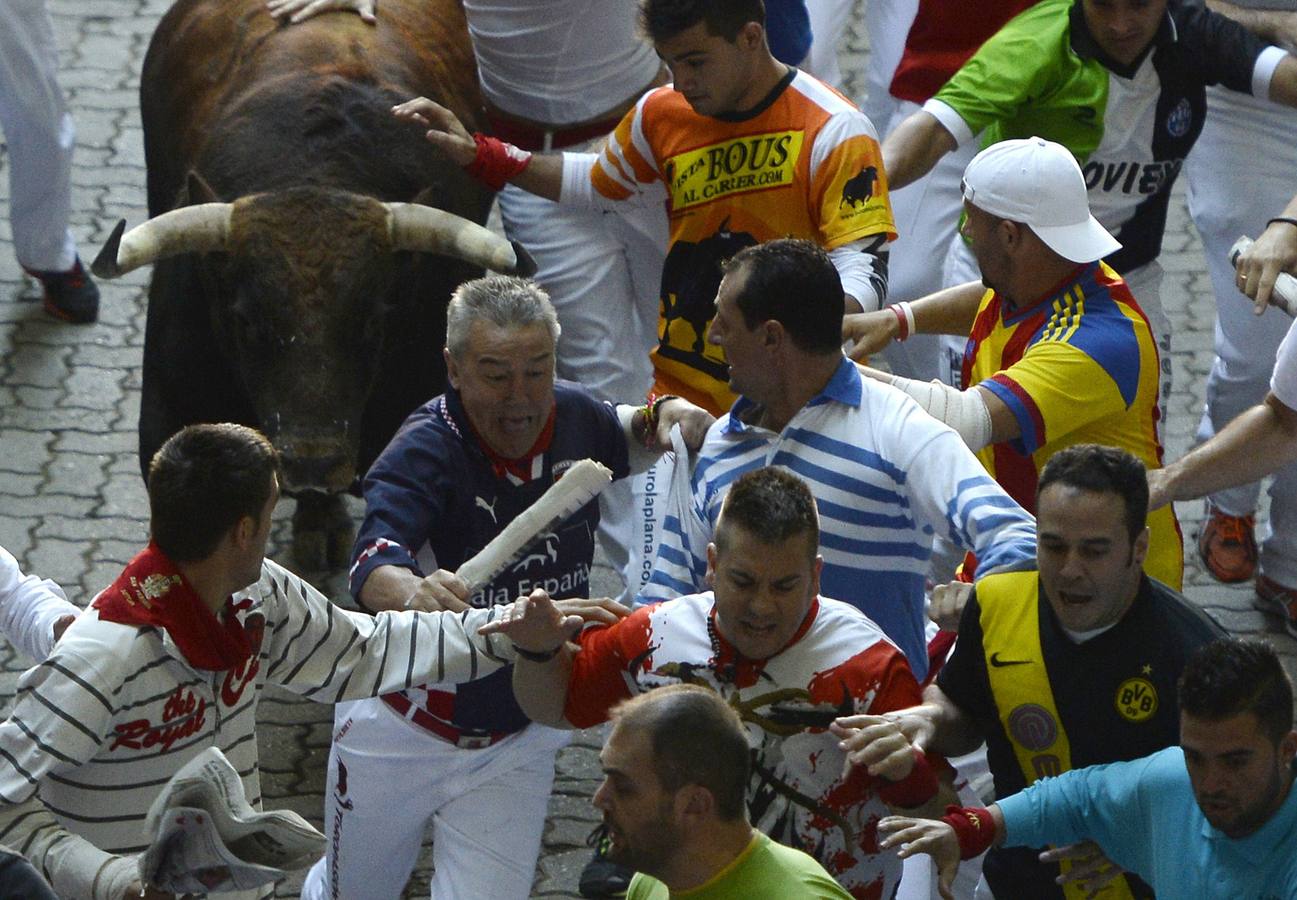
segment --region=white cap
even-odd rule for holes
[[[1060,144],[1034,137],[1002,141],[984,149],[973,158],[964,172],[963,198],[968,202],[991,215],[1028,225],[1050,249],[1066,259],[1079,263],[1093,262],[1121,248],[1121,244],[1090,214],[1086,187],[1081,170],[1072,153]]]

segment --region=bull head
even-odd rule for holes
[[[390,358],[413,356],[412,376],[399,382],[441,388],[418,376],[428,370],[422,357],[437,354],[444,332],[433,334],[436,312],[423,298],[444,300],[450,290],[421,290],[422,285],[396,284],[398,272],[440,263],[397,258],[400,251],[446,256],[470,264],[453,266],[456,272],[478,266],[515,273],[535,271],[526,252],[466,218],[416,203],[387,203],[345,191],[297,187],[246,196],[231,203],[209,202],[172,210],[126,232],[120,222],[96,260],[93,269],[108,279],[152,263],[160,263],[151,289],[150,327],[163,320],[147,352],[161,371],[213,372],[213,379],[225,377],[238,414],[262,429],[282,453],[285,491],[340,491],[352,484],[364,440],[381,430],[384,443],[397,423],[363,425],[379,372],[406,365]],[[390,301],[397,296],[420,299],[416,325],[409,318],[391,330],[386,325]],[[392,393],[388,384],[384,399],[394,405],[401,398],[400,418],[420,401]],[[207,415],[196,403],[183,415]],[[190,391],[203,388],[189,380]]]

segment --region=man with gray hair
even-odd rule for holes
[[[543,534],[526,555],[475,593],[454,573],[577,462],[590,457],[611,469],[616,479],[650,463],[678,421],[690,446],[698,446],[713,417],[686,401],[671,397],[640,408],[603,403],[577,384],[555,379],[555,346],[561,328],[546,292],[525,279],[492,276],[461,284],[449,304],[445,354],[449,388],[411,414],[364,479],[366,514],[357,537],[349,585],[358,604],[371,611],[402,608],[457,610],[508,603],[538,587],[562,598],[586,596],[599,512],[595,501]],[[430,819],[435,838],[433,896],[440,898],[528,897],[552,783],[554,754],[568,741],[566,733],[530,722],[514,700],[508,669],[493,675],[449,689],[420,687],[338,706],[326,794],[325,830],[332,836],[326,857],[313,868],[303,888],[303,897],[398,897],[406,883]]]

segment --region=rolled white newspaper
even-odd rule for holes
[[[292,810],[257,811],[247,802],[239,775],[220,750],[210,746],[179,770],[165,786],[148,811],[145,827],[152,843],[139,858],[140,881],[176,895],[242,891],[279,881],[294,871],[308,867],[325,851],[325,836]]]
[[[1275,306],[1290,316],[1297,317],[1297,278],[1282,271],[1277,277],[1270,298],[1270,305]],[[1252,239],[1242,235],[1234,244],[1229,252],[1229,259],[1232,265],[1237,266],[1238,259],[1241,254],[1247,252],[1253,243]]]
[[[488,583],[543,533],[570,516],[597,496],[612,480],[611,470],[592,459],[584,459],[573,465],[531,506],[512,521],[476,555],[462,564],[455,573],[467,584],[470,593],[475,592]]]

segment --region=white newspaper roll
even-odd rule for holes
[[[292,810],[258,811],[247,802],[240,776],[218,748],[208,747],[183,767],[166,784],[147,812],[145,831],[153,840],[138,860],[140,881],[176,895],[246,891],[279,881],[291,873],[309,867],[324,851],[326,838]]]
[[[612,480],[611,470],[592,459],[584,459],[572,466],[531,506],[512,521],[476,555],[462,564],[455,573],[467,584],[470,593],[478,591],[515,559],[542,533],[573,514],[597,496]]]
[[[1297,279],[1285,272],[1280,272],[1273,287],[1269,303],[1291,316],[1297,317]],[[1237,266],[1238,257],[1252,246],[1253,239],[1243,236],[1238,239],[1232,247],[1229,253],[1230,264]]]

